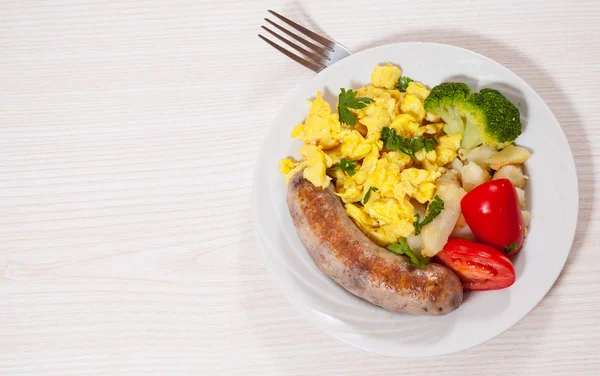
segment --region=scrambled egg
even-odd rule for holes
[[[411,138],[415,136],[419,131],[419,125],[416,120],[412,115],[403,113],[396,116],[390,124],[390,128],[395,129],[396,133],[406,138]]]
[[[462,134],[454,134],[450,135],[446,135],[439,137],[438,141],[438,145],[436,147],[437,158],[436,162],[440,167],[450,162],[457,157],[457,153],[461,143],[462,138]]]
[[[417,96],[410,94],[406,94],[403,99],[400,105],[400,108],[403,113],[410,115],[420,124],[421,124],[426,115],[426,112],[424,108],[423,102]]]
[[[401,95],[399,91],[395,89],[386,90],[371,85],[357,89],[357,97],[368,97],[375,101],[369,104],[363,109],[353,110],[357,117],[358,123],[365,126],[368,130],[367,134],[367,138],[372,141],[380,140],[382,128],[388,126],[399,112],[398,106],[398,102]]]
[[[399,184],[394,187],[394,195],[397,196],[406,195],[413,198],[420,203],[424,203],[432,200],[436,188],[435,181],[441,176],[441,172],[431,172],[426,170],[414,168],[409,168],[402,171]]]
[[[372,81],[374,86],[380,87],[388,89],[393,89],[401,76],[401,72],[399,68],[389,63],[384,66],[376,66],[371,76]]]
[[[415,209],[413,203],[424,204],[433,199],[436,191],[436,181],[444,170],[444,166],[456,158],[462,135],[444,135],[441,119],[425,111],[423,104],[430,91],[421,83],[411,82],[403,94],[395,88],[402,74],[399,68],[389,63],[376,66],[371,76],[372,84],[357,89],[356,97],[366,97],[374,100],[360,109],[348,108],[356,118],[356,126],[341,124],[339,118],[319,92],[311,103],[310,111],[304,122],[296,125],[291,136],[305,142],[299,151],[300,161],[289,158],[279,161],[280,170],[287,182],[297,173],[302,172],[304,177],[316,186],[326,188],[331,184],[344,204],[347,213],[361,230],[373,241],[383,246],[395,243],[414,232]],[[437,142],[434,151],[422,149],[414,153],[414,158],[400,151],[386,149],[380,139],[384,127],[393,128],[396,134],[408,139],[419,137],[434,138]],[[341,168],[341,162],[353,161],[352,167]]]
[[[341,130],[338,114],[333,113],[329,104],[322,99],[322,94],[318,92],[316,98],[311,104],[310,111],[304,122],[297,125],[292,132],[292,137],[297,138],[308,144],[315,144],[320,146],[324,149],[332,148],[339,144],[339,134]]]

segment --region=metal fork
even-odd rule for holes
[[[283,27],[267,18],[264,19],[267,23],[288,36],[303,44],[306,48],[298,45],[287,38],[265,26],[260,26],[266,31],[298,52],[299,54],[294,53],[267,38],[260,34],[257,34],[260,38],[279,51],[295,61],[316,72],[320,71],[351,54],[349,50],[342,45],[325,38],[272,10],[268,10],[268,12],[299,32],[299,35]],[[318,44],[308,41],[309,38]]]

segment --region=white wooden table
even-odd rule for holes
[[[0,375],[422,375],[600,375],[600,295],[598,166],[600,162],[600,8],[597,0],[562,0],[481,2],[447,0],[367,2],[200,0],[158,1],[1,1],[0,6]],[[397,41],[432,41],[458,45],[491,57],[520,75],[541,94],[561,123],[576,157],[581,197],[579,223],[575,243],[563,274],[544,301],[515,327],[490,342],[466,352],[430,360],[412,361],[369,354],[340,342],[312,326],[290,306],[271,279],[254,238],[251,216],[251,176],[259,147],[277,111],[291,93],[314,74],[276,52],[255,37],[267,8],[272,8],[344,44],[353,51]]]

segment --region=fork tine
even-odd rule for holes
[[[260,34],[258,34],[259,37],[277,50],[298,63],[316,72],[319,72],[325,68],[325,66],[303,59],[297,55],[283,48]]]
[[[317,45],[295,34],[274,22],[267,18],[264,18],[265,21],[279,30],[283,32],[287,35],[293,38],[306,46],[322,55],[329,60],[327,56],[327,52],[334,52],[331,49]]]
[[[297,51],[298,51],[315,62],[319,63],[327,58],[317,55],[314,53],[307,50],[283,37],[265,26],[260,26],[265,30],[283,42]]]
[[[335,43],[319,35],[308,29],[285,17],[270,9],[267,11],[272,14],[291,26],[300,31],[314,40],[320,43],[333,51],[334,44]]]

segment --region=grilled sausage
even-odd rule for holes
[[[419,315],[442,315],[450,313],[463,302],[463,290],[458,277],[450,270],[439,264],[432,263],[420,270],[405,257],[397,255],[375,244],[362,233],[347,215],[340,200],[335,194],[332,186],[326,189],[319,188],[303,178],[301,172],[293,177],[288,186],[287,201],[290,213],[300,239],[308,251],[313,261],[320,270],[352,294],[391,311]]]

